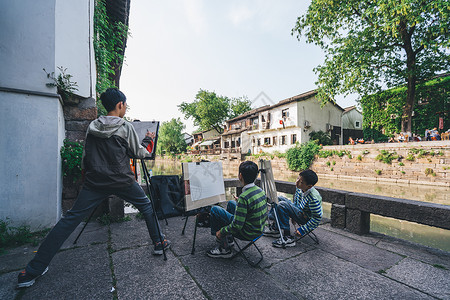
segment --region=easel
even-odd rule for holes
[[[143,170],[144,175],[144,179],[146,183],[147,189],[149,193],[148,197],[152,206],[154,213],[155,222],[156,224],[159,237],[162,246],[163,252],[163,257],[166,262],[167,258],[165,250],[163,240],[164,242],[164,237],[162,236],[161,231],[156,212],[155,206],[153,200],[153,191],[149,178],[150,178],[149,173],[145,164],[144,159],[141,159],[142,170]],[[75,240],[74,240],[73,244],[76,244],[79,238],[89,222],[97,209],[103,202],[103,200],[92,212],[88,218],[82,229]],[[136,162],[133,158],[133,163],[136,168]],[[137,178],[136,172],[135,174],[136,178]],[[167,218],[166,221],[167,223]]]
[[[276,187],[274,182],[272,170],[271,163],[270,161],[261,159],[259,162],[259,171],[261,174],[261,189],[266,193],[267,201],[268,205],[271,206],[274,214],[277,227],[279,231],[282,244],[282,248],[285,249],[286,245],[283,235],[283,231],[280,226],[278,217],[277,212],[277,205],[278,199],[276,191]]]

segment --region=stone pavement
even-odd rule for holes
[[[161,220],[162,229],[174,245],[167,253],[167,262],[160,256],[152,256],[150,242],[144,221],[133,216],[131,221],[103,226],[95,222],[89,223],[76,246],[72,243],[81,225],[68,240],[49,266],[49,271],[28,289],[15,290],[17,274],[31,258],[37,247],[22,247],[10,250],[0,257],[0,299],[247,299],[450,299],[450,253],[429,248],[381,235],[375,234],[360,236],[330,227],[328,223],[322,224],[315,232],[320,241],[319,246],[307,237],[295,246],[285,249],[273,248],[270,244],[273,238],[263,237],[257,243],[264,253],[264,259],[258,268],[250,267],[241,256],[232,260],[208,258],[205,252],[215,244],[207,228],[198,228],[195,254],[191,256],[194,222],[194,218],[190,216],[185,236],[180,234],[185,221],[180,217],[170,218],[168,226]]]

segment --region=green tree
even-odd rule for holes
[[[372,1],[362,0],[312,0],[306,14],[298,18],[292,33],[297,33],[298,40],[303,35],[309,43],[314,43],[322,48],[326,55],[324,63],[314,69],[318,76],[318,98],[324,103],[339,94],[359,93],[361,95],[367,95],[381,90],[382,85],[393,87],[406,83],[407,93],[403,107],[401,123],[402,131],[411,131],[411,120],[416,94],[416,84],[442,71],[448,70],[450,66],[450,56],[448,51],[449,43],[450,4],[448,0],[376,0]]]
[[[185,129],[185,125],[181,122],[180,118],[173,118],[167,122],[163,122],[159,130],[158,137],[157,147],[156,151],[160,156],[163,152],[171,154],[175,154],[180,153],[186,151],[187,144],[184,139],[182,131]]]
[[[239,98],[229,98],[224,96],[220,96],[215,93],[200,89],[195,98],[194,102],[191,103],[183,102],[178,106],[179,110],[185,115],[185,119],[192,118],[195,126],[198,126],[202,130],[207,130],[214,129],[221,133],[224,131],[222,125],[224,121],[235,117],[251,109],[250,102],[247,98],[243,97]]]

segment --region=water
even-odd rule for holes
[[[436,186],[418,185],[407,185],[386,183],[351,181],[347,180],[329,179],[324,177],[319,179],[317,186],[322,187],[348,191],[413,200],[427,202],[450,205],[450,188]],[[372,231],[399,238],[446,251],[450,251],[450,230],[442,229],[406,221],[389,218],[371,214],[371,231]],[[148,167],[153,170],[153,175],[181,175],[181,163],[178,161],[150,161]],[[294,182],[298,174],[291,172],[278,172],[274,169],[274,175],[276,180],[280,180]],[[224,178],[237,178],[237,170],[228,169],[224,169]],[[329,218],[330,216],[331,204],[323,202],[324,213],[324,217]],[[227,199],[231,199],[231,194],[227,190]],[[292,195],[285,195],[289,198],[292,199]]]

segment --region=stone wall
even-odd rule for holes
[[[336,155],[326,158],[317,157],[313,163],[311,168],[318,173],[320,177],[335,178],[358,181],[375,181],[408,184],[425,184],[450,187],[450,141],[432,141],[428,142],[390,143],[331,146],[324,146],[322,150],[329,150],[346,151],[350,154],[351,158],[347,155],[340,157]],[[298,176],[298,172],[288,170],[286,159],[282,158],[261,157],[265,159],[271,159],[275,178],[289,178],[289,181],[293,181]],[[228,160],[224,158],[223,162],[224,176],[228,175],[237,177],[237,171],[241,160],[237,159]],[[399,155],[399,159],[394,159],[391,164],[380,162],[375,159],[382,149]],[[421,157],[417,154],[414,155],[414,161],[406,160],[412,149],[428,151],[428,154]],[[205,155],[200,158],[213,161],[220,158],[216,155]],[[245,158],[257,162],[258,158],[248,156]],[[427,169],[435,174],[426,174]],[[379,169],[379,175],[375,171]],[[357,156],[361,156],[360,161]],[[431,155],[432,151],[435,155]]]
[[[84,143],[86,131],[90,122],[97,117],[97,110],[96,103],[94,98],[83,98],[74,96],[64,101],[64,105],[63,109],[65,122],[66,136],[66,140],[82,142]],[[74,182],[72,177],[68,177],[63,179],[62,205],[62,209],[64,213],[71,208],[81,188],[81,178],[76,182]]]

